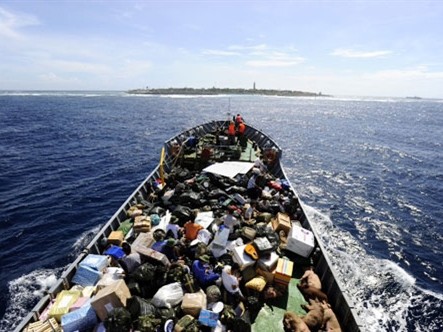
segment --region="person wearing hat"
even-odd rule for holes
[[[195,277],[199,283],[201,287],[206,287],[214,283],[220,278],[219,274],[214,272],[212,268],[209,264],[210,259],[208,255],[205,254],[198,257],[193,263],[191,269]]]
[[[175,216],[171,216],[171,219],[166,228],[166,237],[168,238],[172,237],[176,239],[177,239],[181,238],[182,234],[182,230],[180,226],[176,223],[178,223],[178,218]]]
[[[173,262],[177,261],[178,257],[177,252],[175,247],[176,243],[176,241],[174,238],[170,238],[166,240],[161,250],[161,254],[162,253],[167,256],[167,258],[171,261],[169,262]]]

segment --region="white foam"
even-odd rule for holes
[[[352,301],[366,330],[371,331],[408,331],[411,317],[416,317],[417,312],[425,312],[430,315],[439,316],[438,312],[443,300],[443,295],[416,287],[416,279],[409,273],[394,262],[386,259],[380,259],[372,256],[367,253],[360,242],[350,234],[335,226],[327,215],[318,211],[311,207],[303,204],[306,213],[313,227],[319,235],[338,277],[342,289]],[[437,328],[443,323],[443,318],[424,323]],[[366,221],[357,224],[364,228],[368,226]],[[379,227],[386,227],[387,223],[379,222]],[[399,231],[394,228],[392,235]]]
[[[58,277],[58,275],[64,269],[60,268],[55,270],[45,269],[39,269],[9,282],[8,286],[9,300],[4,316],[0,324],[0,331],[10,331],[27,315],[30,310],[45,294],[56,281]]]

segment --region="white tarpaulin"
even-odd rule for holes
[[[246,162],[225,161],[227,162],[217,163],[209,166],[202,170],[205,172],[210,172],[208,173],[218,174],[226,177],[233,178],[238,174],[246,174],[254,165],[254,163]]]

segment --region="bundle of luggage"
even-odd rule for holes
[[[261,197],[253,201],[247,196],[247,180],[256,169],[232,179],[205,172],[194,172],[184,168],[176,167],[168,174],[165,183],[152,183],[150,196],[145,198],[139,197],[127,211],[127,220],[123,221],[118,229],[109,234],[107,246],[101,255],[90,254],[80,263],[72,280],[72,289],[61,292],[40,317],[41,322],[56,322],[65,332],[76,331],[156,331],[163,328],[167,331],[248,331],[263,302],[276,294],[284,293],[293,274],[293,263],[287,257],[290,252],[308,260],[315,246],[313,234],[301,226],[304,221],[297,197],[284,185],[270,175],[265,173]],[[239,266],[239,275],[233,275],[239,282],[239,290],[226,289],[222,276],[225,266]]]

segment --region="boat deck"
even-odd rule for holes
[[[255,128],[247,127],[245,134],[248,140],[233,145],[228,143],[226,135],[218,131],[227,123],[221,120],[201,125],[186,131],[166,141],[164,146],[166,153],[161,157],[164,162],[163,167],[157,166],[99,231],[94,238],[76,259],[63,273],[61,277],[28,315],[16,328],[15,332],[24,331],[28,323],[39,320],[43,312],[62,290],[70,289],[73,285],[72,280],[79,268],[79,264],[90,254],[103,255],[103,245],[107,240],[111,232],[115,231],[128,219],[128,212],[134,205],[148,201],[153,193],[153,185],[161,178],[164,172],[168,174],[177,166],[188,168],[194,175],[209,165],[219,162],[228,161],[240,161],[252,163],[268,149],[272,149],[276,154],[273,163],[268,164],[268,171],[274,178],[287,179],[280,163],[281,150],[271,138]],[[340,280],[336,278],[330,262],[321,243],[317,240],[318,236],[311,227],[308,219],[303,210],[303,206],[299,204],[300,213],[295,217],[302,227],[313,232],[316,239],[316,249],[311,257],[305,258],[283,250],[277,253],[281,257],[286,257],[295,264],[287,292],[277,299],[267,300],[257,316],[252,322],[251,327],[253,331],[282,331],[282,316],[288,310],[303,316],[305,312],[301,305],[307,303],[297,286],[305,267],[314,264],[316,272],[319,276],[325,291],[344,331],[361,331],[361,325],[350,301],[341,290]],[[200,138],[190,150],[185,147],[185,143],[192,135]],[[291,185],[290,192],[298,201],[298,197]]]
[[[199,139],[196,149],[192,148],[183,148],[179,157],[182,166],[191,169],[201,169],[215,162],[230,161],[253,162],[259,157],[260,151],[252,141],[247,139],[242,140],[242,144],[238,138],[234,144],[228,144],[228,136],[207,134]]]
[[[272,300],[268,300],[261,309],[257,317],[252,325],[252,331],[256,332],[271,331],[282,331],[282,317],[286,311],[291,311],[296,313],[301,316],[306,314],[305,310],[300,306],[307,303],[296,285],[300,282],[298,278],[292,278],[287,293],[280,297]],[[296,266],[295,270],[297,270]]]

